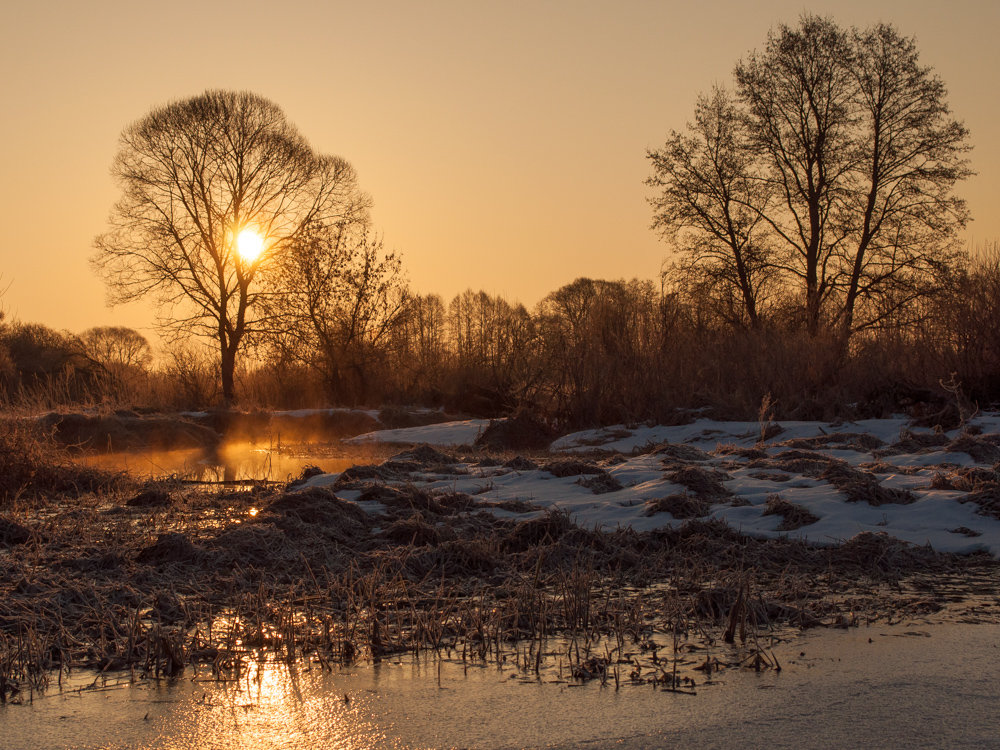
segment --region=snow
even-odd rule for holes
[[[577,454],[598,451],[588,458],[621,484],[623,489],[597,494],[581,484],[586,475],[558,478],[542,468],[520,471],[504,467],[482,467],[472,463],[458,464],[464,474],[413,473],[405,482],[433,491],[464,492],[482,501],[527,501],[539,509],[527,515],[486,508],[489,512],[526,519],[552,508],[570,513],[576,523],[587,528],[652,530],[685,522],[665,512],[647,515],[647,502],[687,491],[665,477],[683,464],[724,473],[723,485],[734,497],[715,499],[705,520],[718,519],[747,534],[764,538],[785,536],[823,545],[839,544],[862,532],[885,533],[899,540],[945,552],[968,553],[984,550],[1000,558],[1000,520],[980,513],[963,491],[932,488],[934,476],[961,467],[994,468],[946,445],[897,454],[879,449],[873,452],[844,441],[802,450],[843,461],[856,470],[879,462],[881,473],[872,474],[882,487],[911,491],[914,503],[871,505],[866,502],[850,502],[845,494],[826,480],[766,465],[769,460],[792,448],[787,441],[849,433],[874,436],[888,445],[909,434],[932,434],[932,430],[912,428],[903,417],[852,423],[782,422],[783,431],[761,444],[759,424],[752,422],[722,422],[702,419],[687,425],[629,427],[622,425],[570,434],[554,442],[551,450]],[[469,445],[488,424],[488,420],[470,420],[410,428],[376,431],[347,442],[425,443],[438,446]],[[820,520],[795,530],[780,531],[781,515],[763,515],[769,496],[776,495],[813,513]],[[704,460],[683,462],[652,449],[662,443],[692,446],[708,453]],[[977,416],[970,424],[996,445],[1000,443],[1000,413]],[[769,459],[753,468],[752,459],[717,449],[720,445],[764,449]],[[310,479],[306,486],[332,485],[339,475],[321,475]],[[959,432],[944,433],[950,442]]]
[[[351,444],[378,443],[424,444],[442,447],[466,445],[472,445],[480,434],[489,424],[490,420],[474,419],[433,424],[415,427],[380,430],[366,433],[344,441]]]
[[[761,426],[760,422],[741,422],[700,419],[689,424],[674,426],[641,426],[632,428],[620,425],[573,433],[556,440],[551,447],[554,451],[588,452],[596,448],[627,453],[664,442],[689,444],[709,451],[721,444],[731,444],[743,447],[753,447],[760,438]],[[888,443],[899,439],[901,431],[908,429],[913,432],[934,432],[928,429],[909,428],[907,417],[896,417],[887,419],[831,423],[803,421],[774,422],[783,430],[766,443],[772,444],[793,439],[819,437],[836,433],[855,433],[868,434]],[[1000,430],[1000,417],[997,417],[995,431]]]

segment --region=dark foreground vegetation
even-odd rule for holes
[[[422,652],[478,664],[514,664],[526,674],[558,669],[565,679],[644,684],[688,692],[721,668],[780,668],[769,649],[770,638],[813,626],[840,626],[948,613],[974,619],[997,615],[981,595],[996,592],[996,562],[986,557],[954,558],[868,533],[839,546],[819,548],[792,541],[748,539],[722,524],[693,520],[680,527],[648,533],[583,529],[561,512],[538,513],[530,503],[513,502],[498,509],[484,497],[385,485],[387,472],[444,468],[457,459],[423,446],[397,455],[380,465],[351,468],[332,487],[301,490],[263,483],[238,491],[161,482],[147,483],[75,469],[34,446],[24,455],[25,473],[3,477],[0,516],[0,700],[23,701],[72,670],[127,671],[134,677],[180,674],[194,665],[227,679],[257,660],[306,661],[323,667]],[[552,462],[545,454],[528,457],[492,452],[462,457],[482,464]],[[384,511],[374,515],[337,496],[350,489],[382,504]],[[2,437],[3,447],[22,449],[28,438],[9,427]]]

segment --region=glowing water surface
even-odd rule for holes
[[[779,673],[729,672],[716,685],[699,687],[696,696],[666,693],[647,687],[602,687],[595,682],[580,686],[520,679],[512,670],[492,667],[463,670],[461,663],[410,660],[331,673],[272,666],[259,675],[228,683],[186,679],[75,693],[51,692],[31,705],[0,708],[0,745],[13,750],[32,748],[356,748],[677,747],[994,747],[1000,738],[1000,647],[1000,625],[911,625],[894,627],[876,626],[848,631],[815,631],[775,649],[784,669]]]
[[[366,462],[363,458],[333,455],[323,446],[297,446],[293,448],[265,443],[231,442],[209,452],[204,449],[152,450],[89,455],[79,460],[88,465],[114,471],[125,471],[135,476],[158,478],[172,476],[195,481],[213,482],[251,480],[285,481],[298,477],[306,466],[315,466],[328,473],[339,472],[356,464]]]

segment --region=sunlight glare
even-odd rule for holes
[[[253,262],[258,257],[262,250],[264,245],[264,239],[256,232],[250,229],[243,229],[237,237],[237,248],[240,256],[244,261]]]

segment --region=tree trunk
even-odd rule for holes
[[[234,405],[235,401],[235,392],[234,377],[236,357],[236,346],[231,344],[228,347],[224,342],[221,346],[221,377],[223,399],[224,405],[227,409]]]

